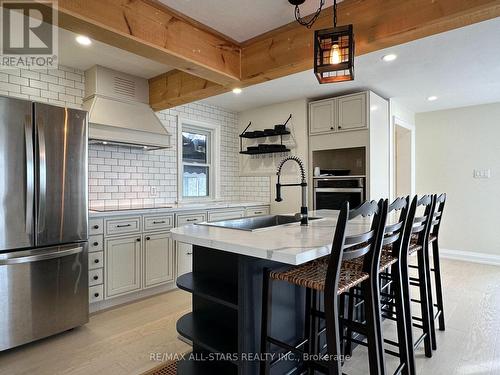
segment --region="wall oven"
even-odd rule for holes
[[[320,177],[314,178],[314,210],[325,209],[340,210],[342,205],[346,201],[348,201],[351,209],[356,207],[363,203],[365,199],[365,178],[357,176],[330,176],[326,177]]]

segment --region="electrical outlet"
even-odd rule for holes
[[[473,174],[473,178],[478,179],[487,179],[491,178],[491,170],[489,169],[474,169]]]
[[[157,197],[158,193],[157,187],[153,186],[151,187],[150,188],[150,196],[153,197]]]

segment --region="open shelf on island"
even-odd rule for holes
[[[200,276],[195,276],[192,272],[178,277],[177,282],[177,286],[181,289],[204,298],[221,304],[234,309],[238,309],[238,292],[236,287],[210,277]]]
[[[177,332],[184,337],[192,341],[194,346],[198,346],[210,352],[226,354],[227,353],[238,353],[237,314],[232,314],[222,313],[212,310],[200,310],[185,315],[177,321]]]
[[[270,137],[277,136],[287,135],[291,134],[291,132],[287,130],[283,130],[285,131],[279,131],[269,132],[266,134],[262,135],[244,134],[246,133],[240,134],[241,139],[242,138],[253,139]]]
[[[182,360],[177,363],[177,374],[180,375],[236,375],[239,369],[234,365],[228,362],[202,361],[197,361],[191,360],[185,359],[187,360]],[[187,359],[190,355],[186,355]]]
[[[292,150],[288,149],[281,149],[279,150],[260,150],[250,151],[248,150],[244,151],[240,151],[240,154],[253,155],[265,154],[280,153],[289,152]]]

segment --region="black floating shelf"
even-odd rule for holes
[[[240,151],[240,154],[253,155],[266,154],[281,153],[285,152],[289,152],[292,150],[288,149],[284,149],[280,150],[268,150],[264,151],[259,150],[253,151]]]
[[[246,135],[245,133],[241,134],[240,135],[241,138],[253,139],[270,137],[274,136],[278,136],[291,134],[291,132],[289,131],[276,131],[272,133],[270,133],[270,132],[264,135],[257,136],[253,135]]]
[[[177,282],[177,286],[181,289],[208,300],[224,305],[233,309],[238,309],[238,294],[237,287],[211,278],[200,276],[194,276],[192,272],[178,277]]]
[[[196,345],[210,352],[219,353],[234,353],[238,352],[237,316],[235,313],[233,318],[228,314],[215,314],[209,310],[205,311],[201,310],[194,313],[189,313],[180,318],[177,322],[176,328],[178,333],[191,341]]]
[[[177,374],[180,375],[236,375],[238,371],[238,367],[229,362],[209,361],[199,361],[189,360],[189,355],[186,355],[186,359],[182,360],[177,363]]]

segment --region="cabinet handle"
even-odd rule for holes
[[[338,126],[338,129],[342,129],[342,127],[340,126]]]
[[[166,223],[166,221],[153,221],[153,224],[162,224]]]
[[[141,238],[137,238],[136,241],[139,242],[141,241]]]
[[[261,214],[264,212],[260,211],[255,211],[254,214]]]
[[[130,227],[131,225],[132,224],[127,224],[125,225],[118,225],[115,227],[119,228]]]
[[[99,259],[95,259],[94,262],[96,264],[100,263],[99,262]]]
[[[93,245],[95,247],[96,247],[100,244],[98,242],[94,242]]]
[[[93,228],[97,230],[98,228],[99,230],[99,225],[94,225],[94,227]]]
[[[148,237],[146,237],[146,240],[150,240],[151,239],[148,235]]]
[[[193,222],[199,220],[196,218],[192,219],[186,219],[187,222]]]
[[[185,253],[188,255],[192,255],[194,253],[190,252]]]
[[[94,276],[93,277],[94,280],[98,280],[100,278],[96,275]]]
[[[97,298],[99,297],[99,293],[94,293],[94,297]]]

